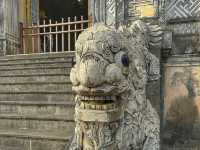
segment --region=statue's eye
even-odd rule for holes
[[[121,61],[124,66],[127,67],[129,66],[129,58],[127,54],[123,54],[121,58]]]

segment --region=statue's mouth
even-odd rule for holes
[[[77,95],[76,97],[79,101],[78,105],[76,109],[76,115],[79,120],[88,121],[94,121],[107,122],[108,120],[113,121],[115,121],[121,118],[121,108],[119,104],[119,100],[117,96],[89,96]]]
[[[112,101],[116,101],[117,100],[117,96],[85,96],[79,95],[79,100],[88,102],[93,101],[102,103],[103,102],[108,103],[106,102]]]
[[[76,94],[81,95],[81,99],[86,100],[107,100],[107,99],[109,100],[114,98],[115,97],[109,95],[117,95],[117,88],[116,86],[108,85],[103,85],[100,87],[90,88],[80,85],[78,86],[73,86],[72,89]]]
[[[109,110],[116,109],[118,107],[117,102],[117,98],[118,100],[117,96],[87,96],[77,95],[77,99],[78,99],[80,103],[79,107],[80,109],[91,110]]]
[[[122,117],[122,106],[121,104],[122,102],[118,88],[118,86],[114,85],[103,84],[103,85],[93,88],[89,88],[82,85],[74,86],[73,85],[73,90],[76,94],[76,102],[77,100],[76,107],[76,118],[79,120],[89,122],[96,122],[94,121],[103,122],[114,122],[121,119]]]

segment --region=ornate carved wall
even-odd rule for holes
[[[192,18],[196,18],[200,17],[200,8],[199,10],[200,1],[198,0],[169,0],[165,2],[167,3],[166,6],[166,18],[167,20],[176,19],[183,19]]]
[[[187,0],[189,1],[181,0],[172,0],[170,1],[166,1],[165,8],[165,12],[164,16],[166,24],[166,30],[170,31],[165,33],[167,33],[165,37],[165,43],[168,43],[168,46],[164,45],[164,49],[168,50],[171,49],[170,54],[168,55],[181,54],[187,54],[198,53],[199,51],[199,35],[200,31],[199,29],[200,21],[199,23],[200,17],[200,1],[198,0]],[[171,37],[169,36],[169,32],[171,32]],[[171,44],[169,43],[170,39],[174,40],[171,40]]]
[[[89,1],[89,14],[90,18],[92,17],[93,22],[103,22],[107,24],[108,25],[112,25],[113,23],[116,25],[118,25],[122,23],[127,23],[127,21],[131,21],[143,18],[156,17],[158,17],[159,13],[160,5],[162,4],[159,4],[159,0],[146,0],[142,1],[138,0],[93,0]]]

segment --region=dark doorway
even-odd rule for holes
[[[40,19],[44,19],[59,20],[62,18],[71,17],[78,16],[76,17],[84,16],[84,19],[87,19],[88,13],[88,0],[40,0]]]

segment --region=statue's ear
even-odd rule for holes
[[[163,37],[163,28],[162,30],[161,26],[155,24],[147,23],[144,22],[140,20],[136,20],[138,21],[134,21],[129,28],[130,31],[128,32],[135,34],[139,34],[143,33],[145,42],[147,47],[151,49],[153,52],[153,49],[158,48],[160,49],[162,43]]]
[[[161,46],[163,38],[163,29],[158,25],[153,25],[148,23],[146,24],[148,28],[148,34],[147,32],[148,38],[148,44],[151,52],[152,51],[154,50],[152,49],[161,49]]]
[[[160,64],[159,60],[156,56],[149,52],[147,58],[146,62],[147,66],[148,80],[149,81],[154,81],[159,79],[160,77]]]

